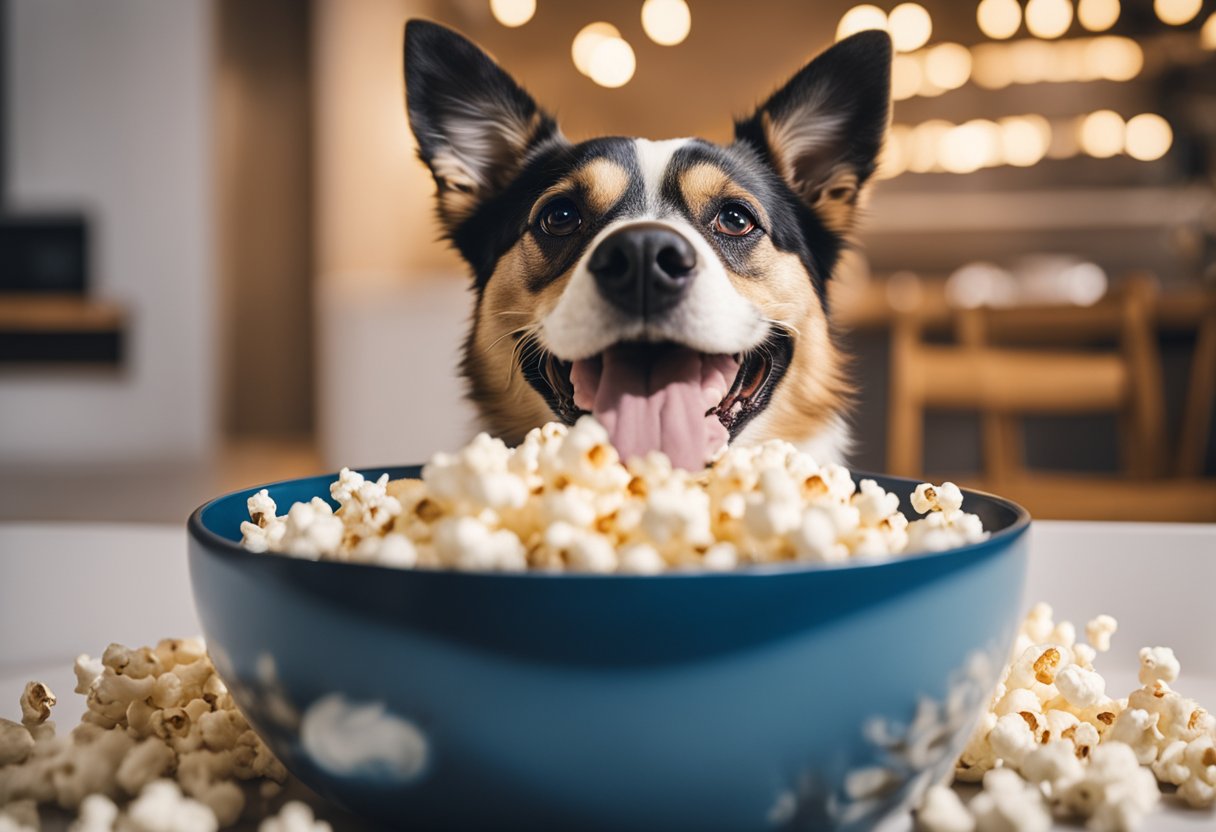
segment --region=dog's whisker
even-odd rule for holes
[[[539,328],[535,326],[525,326],[505,333],[490,344],[488,349],[493,349],[499,343],[506,338],[524,333],[531,333]]]
[[[779,319],[765,317],[763,320],[767,323],[797,337],[801,337],[801,332],[797,327],[787,321]]]

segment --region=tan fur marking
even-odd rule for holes
[[[831,337],[826,315],[804,266],[795,254],[777,250],[766,237],[753,253],[752,264],[760,267],[765,275],[763,280],[728,273],[736,290],[759,308],[768,319],[795,330],[793,358],[769,405],[753,424],[756,430],[751,437],[756,442],[777,438],[795,442],[807,439],[830,427],[846,410],[853,391],[846,377],[846,363]]]
[[[803,160],[786,158],[784,153],[788,137],[768,112],[763,112],[760,120],[774,165],[794,192],[813,209],[828,228],[839,234],[849,234],[853,229],[859,208],[864,202],[869,182],[859,185],[855,172],[843,166],[834,166],[813,181],[808,181],[798,168],[814,167],[818,164],[825,167],[831,163],[831,159]]]
[[[603,158],[596,158],[575,172],[573,180],[582,187],[587,206],[594,213],[603,214],[613,207],[625,193],[630,181],[629,173],[617,163]]]
[[[768,226],[768,217],[763,207],[753,195],[733,180],[720,168],[708,163],[698,163],[683,173],[680,179],[681,191],[693,217],[699,217],[710,205],[713,201],[721,199],[736,199],[752,207],[757,213],[757,218],[762,226]]]
[[[846,234],[851,231],[856,217],[861,190],[858,185],[857,176],[850,170],[837,169],[831,173],[823,185],[818,188],[815,201],[812,206],[824,223],[832,230],[840,234]]]
[[[629,184],[629,173],[613,161],[601,158],[593,160],[545,190],[533,205],[528,222],[535,222],[540,211],[551,199],[577,191],[582,197],[588,210],[595,215],[605,213],[622,197]]]
[[[520,443],[528,430],[555,419],[545,400],[523,376],[517,360],[517,335],[536,327],[556,304],[570,277],[568,273],[549,283],[536,294],[527,289],[528,277],[544,267],[543,255],[530,235],[526,235],[501,258],[493,275],[487,284],[476,314],[473,333],[463,366],[469,385],[469,396],[478,406],[483,427],[510,444]]]

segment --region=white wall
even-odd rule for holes
[[[217,415],[213,323],[213,247],[211,125],[211,18],[208,0],[10,0],[7,39],[9,204],[17,209],[85,208],[93,220],[95,293],[125,304],[132,316],[126,367],[122,374],[20,372],[0,373],[0,462],[103,461],[122,459],[199,459],[213,448]]]
[[[458,352],[473,301],[467,269],[451,251],[436,242],[440,232],[434,217],[432,179],[419,161],[405,114],[402,44],[404,22],[411,16],[429,17],[439,4],[421,0],[316,0],[314,7],[315,230],[318,430],[322,454],[328,466],[365,466],[424,461],[436,450],[456,448],[471,437],[473,418],[457,374]]]

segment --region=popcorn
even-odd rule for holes
[[[69,826],[69,832],[112,832],[118,817],[119,809],[109,798],[101,794],[93,794],[85,798],[81,805],[79,817]]]
[[[516,536],[507,531],[495,530],[479,519],[472,517],[452,517],[441,520],[436,526],[434,536],[435,549],[442,559],[456,568],[466,570],[523,570],[526,566],[524,548]]]
[[[1113,726],[1109,737],[1110,741],[1126,745],[1141,765],[1149,765],[1157,759],[1158,743],[1165,738],[1156,726],[1160,715],[1137,708],[1130,708],[1120,713]]]
[[[1007,679],[1009,684],[1033,690],[1042,701],[1055,694],[1054,685],[1057,673],[1072,664],[1071,652],[1067,647],[1046,643],[1028,647],[1010,667]]]
[[[213,668],[201,639],[174,639],[134,650],[118,643],[108,646],[99,660],[83,654],[76,659],[77,690],[85,694],[87,711],[69,737],[55,737],[53,722],[46,720],[55,697],[44,684],[29,683],[20,699],[27,725],[0,719],[0,807],[29,805],[34,812],[13,822],[18,827],[36,827],[38,803],[52,803],[80,813],[72,828],[85,832],[108,830],[211,830],[237,822],[245,808],[245,792],[236,781],[263,778],[282,782],[287,771],[248,725]],[[134,798],[123,815],[114,801],[129,797]]]
[[[129,807],[128,816],[132,829],[136,832],[216,832],[219,826],[215,816],[206,806],[185,796],[173,781],[161,779],[150,783]]]
[[[956,762],[954,776],[961,782],[980,782],[984,774],[996,767],[999,761],[989,741],[990,734],[997,722],[997,716],[990,711],[982,715],[978,724]]]
[[[941,550],[986,538],[979,517],[962,511],[962,493],[954,484],[921,485],[916,500],[932,513],[911,523],[899,510],[899,498],[868,479],[856,486],[848,471],[837,465],[820,466],[790,443],[776,440],[749,447],[727,447],[707,471],[695,474],[676,468],[658,451],[622,464],[603,427],[589,416],[570,427],[553,423],[529,432],[516,449],[483,433],[455,453],[438,453],[424,466],[421,481],[371,480],[344,468],[329,490],[338,510],[319,498],[289,507],[284,516],[265,489],[247,499],[250,520],[242,524],[243,545],[252,552],[344,560],[402,568],[496,570],[536,569],[604,573],[652,574],[669,569],[699,568],[718,572],[748,564],[784,561],[841,562],[853,557],[887,557],[914,551]],[[90,684],[85,667],[81,685]],[[98,716],[115,721],[116,712]]]
[[[281,809],[278,815],[266,818],[259,825],[258,832],[331,832],[331,827],[329,823],[315,819],[312,809],[302,802],[296,801],[288,801]]]
[[[1094,649],[1101,653],[1109,650],[1112,636],[1117,630],[1118,624],[1116,619],[1108,615],[1099,615],[1087,623],[1085,629],[1087,639]]]
[[[37,804],[31,800],[20,800],[0,805],[0,830],[7,832],[23,832],[27,830],[38,830],[41,824]]]
[[[941,551],[981,541],[987,537],[978,516],[960,511],[949,512],[943,511],[932,511],[923,518],[909,522],[907,528],[907,548],[911,551]]]
[[[93,688],[105,669],[101,659],[94,659],[85,654],[81,654],[76,658],[73,669],[78,683],[73,692],[80,694],[88,694]]]
[[[1078,709],[1083,709],[1100,701],[1105,693],[1105,680],[1095,672],[1073,665],[1064,668],[1055,677],[1055,685],[1068,704]]]
[[[624,573],[643,575],[657,574],[665,569],[666,565],[661,555],[652,545],[645,543],[628,544],[619,551],[619,570]],[[718,544],[725,547],[730,544]],[[733,568],[733,561],[731,566],[726,568]],[[707,552],[707,565],[709,560]]]
[[[1123,699],[1112,699],[1106,692],[1106,681],[1093,666],[1099,652],[1107,652],[1118,622],[1108,616],[1096,616],[1085,627],[1088,644],[1075,644],[1076,630],[1068,621],[1055,622],[1052,607],[1041,603],[1031,608],[1017,635],[1011,661],[977,727],[956,763],[954,777],[961,782],[985,782],[985,791],[970,804],[977,830],[1035,828],[1042,819],[1036,807],[1023,811],[1012,803],[1022,801],[1040,808],[1045,797],[1057,817],[1081,819],[1093,830],[1130,830],[1142,826],[1161,798],[1157,781],[1176,787],[1180,799],[1198,810],[1216,807],[1216,719],[1203,707],[1170,688],[1181,672],[1177,659],[1169,648],[1146,648],[1140,652],[1142,686]],[[1015,787],[1018,775],[1034,788]]]
[[[1011,713],[998,718],[996,724],[988,735],[988,742],[997,758],[1014,767],[1019,767],[1026,755],[1036,747],[1038,741],[1033,730],[1038,726],[1033,717],[1027,719],[1020,713]]]
[[[24,725],[0,718],[0,766],[23,762],[31,753],[35,745],[35,741],[29,730]]]
[[[922,832],[975,832],[975,820],[954,791],[946,786],[932,785],[927,791],[916,816],[916,829]]]
[[[1216,805],[1216,746],[1216,742],[1210,733],[1188,743],[1182,754],[1182,760],[1191,774],[1180,784],[1179,795],[1191,806],[1197,808],[1210,808]]]
[[[155,737],[149,737],[141,742],[124,755],[118,767],[115,778],[118,785],[128,794],[137,796],[148,783],[163,776],[176,764],[177,756],[172,747]]]
[[[45,722],[51,714],[51,710],[57,701],[56,697],[44,683],[32,681],[25,686],[20,702],[23,723],[28,728]]]
[[[1084,769],[1075,752],[1073,745],[1066,741],[1052,741],[1031,750],[1024,757],[1020,772],[1030,782],[1044,786],[1050,795],[1057,798],[1065,790],[1082,778]]]
[[[1135,753],[1127,745],[1113,741],[1104,744],[1095,749],[1082,778],[1071,786],[1062,796],[1064,805],[1083,817],[1089,817],[1088,829],[1113,832],[1135,828],[1147,814],[1153,810],[1159,801],[1160,794],[1152,772],[1139,766]]]
[[[1003,832],[1008,829],[1017,832],[1047,832],[1052,824],[1050,812],[1037,787],[1026,782],[1014,772],[1000,767],[989,772],[983,778],[984,790],[972,800],[969,807],[975,819],[975,832]]]
[[[1180,665],[1172,650],[1167,647],[1146,647],[1141,649],[1139,654],[1140,664],[1139,678],[1142,684],[1149,685],[1159,681],[1168,683],[1176,680],[1180,671]]]
[[[953,513],[960,510],[963,502],[963,496],[961,491],[954,483],[946,482],[937,486],[927,483],[923,483],[917,486],[911,497],[912,506],[919,514],[927,514],[933,511],[937,511],[945,513]]]

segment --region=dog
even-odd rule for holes
[[[572,144],[526,91],[484,51],[450,28],[415,19],[406,25],[404,53],[407,111],[420,158],[434,175],[438,213],[445,235],[471,267],[476,298],[461,367],[485,430],[513,445],[538,425],[557,420],[569,424],[589,412],[603,424],[623,459],[661,449],[680,467],[698,471],[728,443],[752,444],[776,437],[796,444],[822,462],[841,462],[850,441],[846,418],[851,395],[846,362],[829,322],[827,288],[875,172],[890,116],[891,41],[884,32],[866,31],[840,41],[816,57],[734,128],[734,141],[724,146],[694,138],[662,141],[608,136]]]

